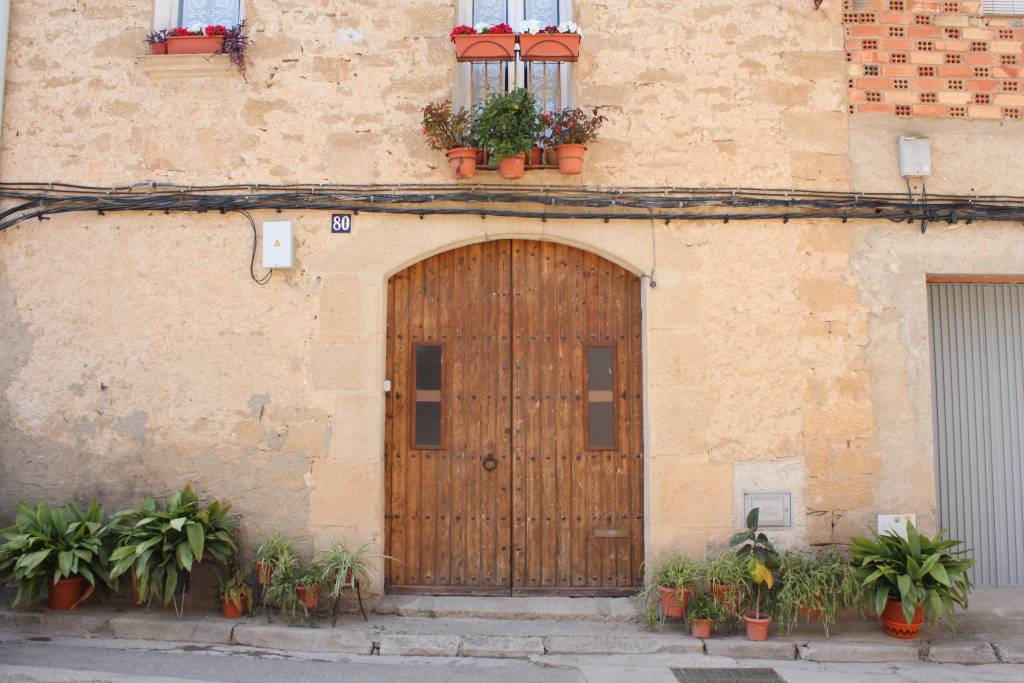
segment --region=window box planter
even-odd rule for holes
[[[501,62],[514,61],[516,40],[517,36],[512,34],[487,33],[489,34],[461,35],[452,36],[456,52],[456,58],[458,62]]]
[[[561,34],[530,34],[524,33],[519,36],[520,50],[520,59],[524,62],[574,62],[578,61],[580,51],[581,35],[569,33]]]
[[[221,52],[224,38],[224,35],[202,36],[177,36],[169,35],[167,38],[167,54],[215,54]]]
[[[150,54],[155,55],[165,55],[168,51],[166,43],[154,43],[150,45]]]

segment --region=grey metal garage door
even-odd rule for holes
[[[964,540],[977,561],[972,578],[978,586],[1024,586],[1024,384],[1024,284],[929,284],[933,370],[934,418],[940,523],[955,538]]]

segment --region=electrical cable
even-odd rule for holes
[[[255,222],[251,215],[246,210],[238,210],[236,211],[247,218],[251,226],[253,235],[252,251],[249,271],[252,279],[256,284],[262,286],[268,283],[271,279],[274,272],[272,267],[267,274],[261,278],[257,278],[254,271],[255,265],[255,259],[257,248],[257,230]]]

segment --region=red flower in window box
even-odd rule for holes
[[[206,26],[204,32],[206,36],[224,36],[227,32],[227,27],[220,25],[213,25],[209,26]]]
[[[221,52],[227,28],[219,25],[206,26],[198,24],[188,27],[178,27],[171,30],[167,37],[167,54],[215,54]]]
[[[579,26],[569,21],[559,25],[549,25],[542,28],[537,20],[530,20],[520,23],[520,59],[525,62],[539,61],[544,62],[574,62],[578,60],[581,40],[581,32]]]
[[[506,23],[494,24],[478,24],[473,27],[463,25],[457,27],[451,32],[450,36],[455,45],[457,62],[506,62],[515,60],[515,46],[517,37],[510,26]]]

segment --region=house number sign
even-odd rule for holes
[[[350,234],[352,231],[352,214],[333,214],[331,224],[331,234]]]

